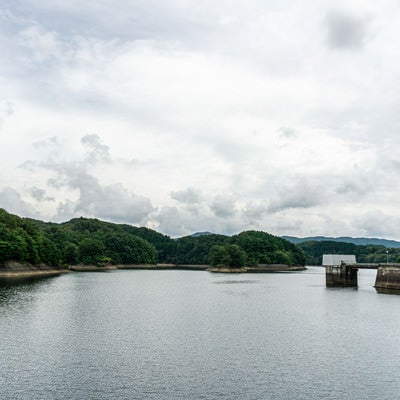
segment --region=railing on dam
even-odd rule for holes
[[[377,269],[380,267],[395,267],[400,268],[400,263],[357,263],[355,264],[347,264],[354,268],[365,269]]]

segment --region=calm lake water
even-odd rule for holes
[[[400,296],[377,294],[372,287],[376,271],[359,271],[359,289],[326,289],[323,268],[310,268],[305,272],[286,274],[256,274],[234,275],[189,271],[117,271],[106,273],[76,273],[28,284],[0,288],[0,400],[38,400],[169,399],[173,400],[210,399],[285,399],[392,400],[400,397]]]

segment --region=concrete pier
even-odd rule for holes
[[[400,267],[388,266],[380,266],[377,271],[377,274],[375,283],[375,287],[378,293],[387,293],[400,294]]]
[[[378,293],[400,294],[400,263],[384,264],[373,264],[361,263],[347,264],[343,262],[341,265],[325,265],[326,273],[326,287],[357,287],[358,283],[358,269],[378,269],[374,286]]]
[[[358,268],[354,266],[350,265],[343,264],[339,266],[326,266],[326,287],[358,287]]]

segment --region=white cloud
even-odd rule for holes
[[[3,56],[0,60],[0,157],[2,201],[13,212],[38,213],[45,219],[66,219],[80,214],[151,226],[173,235],[205,230],[228,233],[243,229],[256,228],[282,234],[306,235],[311,232],[325,234],[363,234],[362,215],[379,210],[395,219],[399,217],[396,204],[400,189],[394,184],[398,174],[395,150],[400,144],[398,114],[400,100],[394,84],[398,79],[397,62],[399,5],[390,0],[379,3],[359,0],[328,2],[260,1],[183,2],[175,0],[96,2],[29,0],[6,1],[0,7],[0,46]],[[380,231],[379,218],[373,218],[367,232]]]

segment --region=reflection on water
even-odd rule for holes
[[[400,361],[399,316],[400,296],[378,295],[373,287],[375,271],[359,271],[359,290],[326,289],[324,269],[312,268],[307,271],[291,274],[259,274],[256,281],[233,275],[222,276],[200,271],[117,271],[111,274],[69,274],[49,280],[0,288],[0,356],[2,372],[0,376],[0,399],[11,400],[79,400],[83,399],[104,400],[114,399],[139,400],[242,399],[246,400],[269,399],[392,400],[398,398]]]
[[[400,290],[384,288],[375,287],[375,290],[380,294],[385,294],[400,295]]]
[[[256,280],[222,280],[224,281],[220,281],[212,282],[215,284],[250,284],[257,283],[260,281]]]

